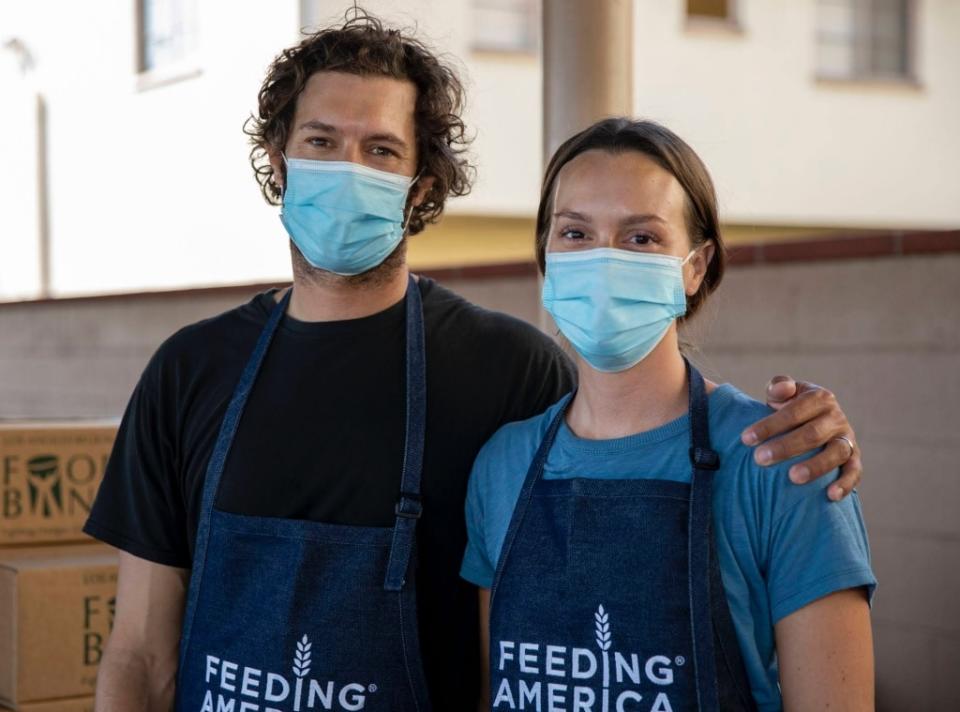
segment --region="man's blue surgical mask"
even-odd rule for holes
[[[552,317],[562,334],[594,369],[606,372],[616,372],[628,369],[643,360],[661,341],[676,318],[686,313],[686,298],[682,268],[694,251],[682,258],[666,255],[634,252],[611,248],[596,248],[588,250],[547,254],[545,278],[542,293],[543,306]]]
[[[290,237],[307,261],[316,268],[342,275],[357,275],[379,266],[399,246],[405,231],[404,212],[409,191],[416,179],[371,168],[351,162],[309,160],[284,157],[286,165],[286,176],[281,215],[281,220]]]

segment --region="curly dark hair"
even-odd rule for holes
[[[280,204],[282,193],[269,160],[269,150],[281,150],[286,144],[298,98],[309,78],[318,71],[336,71],[362,75],[376,75],[411,81],[417,89],[415,116],[418,172],[434,178],[434,182],[421,204],[412,209],[407,231],[414,235],[441,216],[447,197],[467,195],[471,187],[474,170],[466,155],[470,141],[461,115],[464,105],[464,90],[458,75],[424,44],[398,29],[385,28],[381,20],[361,9],[351,9],[340,26],[325,28],[304,38],[298,45],[285,50],[274,60],[260,89],[257,114],[249,117],[243,127],[251,142],[250,162],[265,199],[272,205]]]

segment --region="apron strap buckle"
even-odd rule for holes
[[[413,519],[417,520],[422,516],[422,503],[420,495],[407,492],[401,492],[400,497],[395,506],[395,514],[397,517]]]
[[[718,454],[712,449],[699,447],[690,447],[690,458],[693,465],[696,469],[715,471],[719,469],[720,465],[720,459]]]

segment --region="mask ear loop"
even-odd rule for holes
[[[402,226],[402,235],[406,236],[407,229],[415,206],[411,205]],[[408,200],[410,192],[423,174],[423,170],[421,169],[412,180],[407,190]]]
[[[685,258],[681,261],[680,266],[682,267],[686,265],[694,254],[698,252],[700,248],[698,247],[691,250]]]
[[[284,151],[281,151],[281,155],[283,162],[283,179],[282,184],[280,188],[281,194],[280,198],[281,200],[281,215],[282,213],[282,207],[283,199],[285,195],[286,187],[286,178],[288,171],[289,163]]]

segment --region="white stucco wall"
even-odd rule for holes
[[[27,127],[37,92],[48,106],[50,286],[54,296],[279,279],[290,273],[286,236],[251,177],[242,122],[255,106],[257,89],[274,54],[297,40],[302,0],[239,1],[200,0],[199,76],[143,90],[137,87],[134,2],[0,1],[0,44],[15,36],[32,52],[37,66],[26,76],[0,70],[5,122]],[[960,4],[953,0],[917,0],[919,87],[829,85],[813,81],[815,0],[740,0],[741,33],[684,29],[682,0],[636,0],[636,113],[664,121],[692,142],[715,173],[727,222],[817,225],[948,227],[960,225],[960,131],[960,81]],[[469,92],[467,118],[476,135],[474,152],[480,174],[473,194],[450,204],[452,214],[529,215],[535,210],[541,167],[540,66],[535,56],[473,53],[470,48],[471,0],[366,0],[368,9],[403,25],[416,25],[426,40],[461,66]],[[38,235],[33,136],[26,130],[0,131],[0,155],[17,167],[0,185],[0,299],[16,299],[39,294]],[[350,5],[342,0],[315,0],[316,18],[337,18]],[[5,65],[12,61],[9,50],[0,50]]]
[[[49,192],[52,293],[58,295],[244,281],[285,274],[290,270],[286,239],[274,212],[263,203],[246,161],[247,145],[240,126],[253,107],[265,68],[276,52],[295,38],[298,16],[295,2],[272,2],[268,13],[255,1],[229,3],[201,3],[201,51],[195,62],[199,76],[143,90],[137,89],[134,2],[69,2],[65,0],[33,0],[28,3],[0,3],[0,41],[15,35],[30,49],[37,63],[30,80],[48,103]],[[36,236],[14,228],[0,212],[0,251],[4,256],[36,241]],[[18,151],[20,135],[0,134],[0,154]],[[0,285],[0,298],[14,297]]]
[[[954,0],[918,0],[915,4],[917,86],[816,81],[816,2],[812,0],[738,0],[740,31],[685,27],[682,0],[635,0],[635,113],[664,122],[693,144],[715,175],[726,221],[814,225],[942,228],[960,225],[960,180],[955,169],[960,158],[960,83],[960,4]]]

